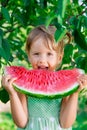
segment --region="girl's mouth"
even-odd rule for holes
[[[47,70],[48,70],[48,67],[44,66],[38,66],[38,69]]]

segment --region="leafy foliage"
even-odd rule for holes
[[[81,57],[85,57],[87,48],[87,8],[87,4],[85,0],[82,0],[82,2],[79,2],[79,0],[73,0],[72,2],[69,0],[47,0],[49,1],[43,0],[34,0],[30,1],[26,0],[21,1],[21,0],[16,1],[10,0],[12,1],[8,0],[4,1],[5,0],[1,0],[1,2],[0,9],[1,7],[0,16],[0,57],[1,61],[0,65],[2,68],[3,64],[13,63],[15,59],[19,59],[21,61],[25,60],[27,63],[27,58],[26,54],[24,50],[24,46],[26,41],[26,38],[30,30],[35,26],[43,24],[47,26],[47,27],[51,24],[55,25],[57,28],[57,32],[56,30],[55,37],[56,41],[57,41],[61,40],[68,30],[71,33],[74,38],[74,39],[72,42],[73,47],[72,50],[74,54],[73,57],[77,65],[76,60],[79,55],[79,53],[76,58],[75,55],[75,50],[78,49],[78,53],[79,52],[83,51],[84,55],[84,56]],[[69,62],[71,61],[66,60]],[[70,57],[72,57],[71,54]]]
[[[14,126],[14,122],[13,122],[11,113],[7,112],[3,112],[1,113],[0,114],[0,130],[16,130],[17,129],[15,125]]]
[[[65,54],[63,60],[63,62],[61,68],[65,69],[68,68],[72,68],[76,67],[84,69],[87,74],[87,1],[85,0],[34,0],[16,0],[18,1],[10,0],[1,0],[0,3],[0,66],[1,70],[0,75],[2,75],[4,67],[4,65],[22,65],[30,67],[30,64],[28,63],[27,56],[25,52],[25,46],[26,38],[31,29],[36,26],[44,24],[47,28],[50,25],[55,25],[57,28],[57,32],[56,30],[55,37],[56,41],[60,40],[64,37],[67,32],[70,32],[72,36],[72,41],[70,42],[71,44],[66,45],[65,50]],[[4,102],[8,102],[9,98],[4,99],[2,95],[4,94],[2,94],[4,90],[0,87],[0,100]]]

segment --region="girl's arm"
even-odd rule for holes
[[[2,84],[7,91],[8,91],[10,100],[11,110],[14,121],[17,126],[23,128],[25,127],[28,121],[28,116],[27,105],[27,101],[26,96],[15,91],[14,87],[13,89],[12,83],[15,82],[13,81],[17,79],[13,78],[9,77],[11,76],[3,76],[2,79]]]
[[[81,75],[78,79],[78,81],[80,86],[78,90],[78,91],[67,97],[62,100],[60,114],[60,123],[61,127],[66,128],[68,128],[72,126],[76,118],[78,106],[78,99],[79,91],[80,91],[85,87],[87,86],[87,75]]]
[[[74,122],[76,118],[78,105],[78,93],[79,92],[75,93],[63,99],[61,104],[60,117],[60,123],[61,127],[66,128],[67,128],[71,127]]]
[[[17,93],[16,93],[14,94],[13,94],[9,96],[10,98],[10,103],[12,115],[14,121],[17,126],[23,128],[25,127],[28,121],[28,117],[27,104],[27,100],[25,96],[25,95]]]

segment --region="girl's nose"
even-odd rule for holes
[[[41,56],[39,59],[39,63],[42,64],[42,63],[46,63],[46,57],[45,56]]]

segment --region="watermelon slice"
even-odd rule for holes
[[[84,71],[80,69],[64,70],[62,70],[54,72],[46,70],[29,70],[23,67],[19,66],[6,66],[5,69],[4,73],[13,76],[11,77],[15,77],[18,79],[14,82],[13,87],[14,85],[15,89],[25,94],[37,97],[43,97],[56,98],[56,97],[58,98],[66,96],[71,94],[77,90],[79,86],[78,81],[77,83],[77,79],[82,73],[83,75]]]

